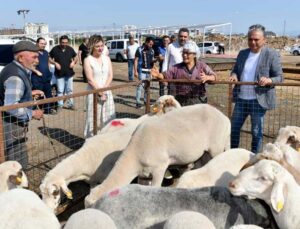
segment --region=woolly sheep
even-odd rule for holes
[[[197,188],[213,186],[220,186],[227,187],[229,182],[237,175],[244,165],[252,160],[255,156],[255,154],[247,150],[237,148],[239,149],[230,149],[218,155],[210,160],[207,164],[200,168],[184,173],[179,179],[176,187],[181,188]]]
[[[145,122],[139,125],[133,135],[130,141],[107,178],[99,185],[92,189],[90,194],[85,198],[85,207],[90,206],[106,192],[123,185],[129,184],[136,176],[150,177],[152,174],[152,185],[156,186],[160,186],[166,170],[169,165],[182,165],[191,163],[197,160],[203,155],[204,151],[208,151],[212,157],[230,148],[230,120],[222,113],[211,105],[205,104],[197,104],[199,105],[186,106]]]
[[[20,163],[16,161],[6,161],[0,164],[0,193],[5,192],[11,189],[18,188],[27,188],[28,186],[28,180],[26,175],[22,169],[22,167]]]
[[[55,211],[59,204],[61,199],[61,191],[66,194],[68,198],[72,199],[72,192],[67,187],[69,183],[80,180],[84,180],[93,185],[104,180],[118,158],[122,151],[127,145],[138,124],[146,121],[164,113],[180,107],[180,104],[175,100],[173,96],[164,96],[159,98],[157,103],[158,108],[155,110],[157,115],[149,114],[151,115],[144,115],[138,119],[133,119],[129,122],[124,122],[123,125],[120,118],[116,123],[119,125],[112,125],[112,122],[108,124],[114,127],[109,130],[108,126],[104,132],[104,133],[94,136],[86,140],[85,144],[76,152],[59,163],[51,170],[45,176],[40,187],[41,192],[43,199],[47,206]]]
[[[276,161],[268,160],[262,160],[250,167],[240,172],[236,179],[231,182],[229,186],[231,193],[236,196],[246,195],[250,198],[258,198],[264,200],[271,208],[274,217],[279,227],[283,229],[300,229],[300,195],[299,197],[300,188],[291,174]]]
[[[192,211],[183,211],[173,215],[172,217],[167,220],[165,224],[163,229],[187,229],[185,228],[194,229],[204,228],[207,229],[215,229],[215,227],[211,221],[204,215],[198,212]]]
[[[262,229],[264,228],[254,225],[235,225],[237,226],[233,226],[228,229]]]
[[[0,194],[0,228],[15,229],[35,229],[39,228],[48,229],[60,229],[60,224],[55,215],[51,211],[34,192],[28,190],[22,189],[14,189]]]
[[[107,214],[99,210],[93,209],[86,209],[77,212],[72,215],[71,216],[68,220],[64,227],[64,229],[81,229],[85,228],[90,229],[117,229],[114,222],[113,221]]]
[[[278,142],[284,144],[289,144],[293,146],[298,145],[299,145],[300,141],[300,127],[294,126],[286,126],[281,128],[280,129],[276,138],[275,142]],[[298,147],[295,148],[298,150]]]
[[[172,216],[177,213],[183,211],[196,211],[206,216],[210,219],[217,229],[228,229],[230,226],[238,224],[254,224],[259,225],[265,228],[272,228],[273,221],[271,212],[268,212],[268,206],[261,201],[253,200],[246,200],[246,199],[232,196],[227,188],[221,187],[216,187],[197,189],[183,189],[167,187],[160,187],[144,186],[135,184],[131,184],[104,194],[102,198],[98,200],[93,207],[106,213],[112,218],[119,229],[128,229],[163,228],[164,223]]]
[[[300,156],[298,152],[289,145],[288,144],[284,144],[277,142],[273,143],[269,143],[264,146],[264,148],[262,152],[257,154],[255,159],[254,159],[245,165],[244,168],[248,167],[257,163],[257,161],[265,159],[277,161],[280,164],[291,173],[294,177],[297,183],[300,184],[300,168],[299,164],[300,162]]]
[[[102,129],[100,133],[105,133],[115,131],[120,129],[124,127],[124,126],[133,125],[137,126],[139,124],[146,120],[150,117],[154,115],[161,115],[168,112],[174,110],[172,109],[177,109],[181,107],[181,106],[177,100],[171,95],[165,95],[160,97],[159,97],[155,103],[151,107],[151,112],[136,119],[126,118],[119,119],[115,119],[111,121],[105,126]]]

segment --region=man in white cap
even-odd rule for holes
[[[20,41],[14,45],[13,49],[14,57],[14,61],[7,65],[2,71],[0,75],[0,106],[11,105],[32,101],[32,96],[36,96],[40,95],[43,96],[43,92],[39,90],[32,91],[31,86],[30,78],[32,70],[38,63],[38,47],[30,41]],[[33,118],[38,119],[42,118],[43,114],[42,110],[32,110],[31,106],[26,108],[20,108],[12,110],[8,110],[2,113],[5,142],[5,152],[6,160],[15,160],[21,163],[21,165],[26,169],[28,162],[28,157],[26,147],[26,134],[28,130],[28,123]]]
[[[180,79],[195,80],[199,80],[200,83],[194,84],[174,83],[174,87],[175,97],[183,106],[187,105],[191,105],[199,103],[207,103],[206,91],[205,87],[205,83],[209,81],[216,81],[216,74],[212,71],[208,65],[201,61],[197,61],[197,52],[198,48],[194,41],[188,41],[183,45],[182,58],[182,62],[170,67],[166,72],[159,73],[158,69],[154,68],[151,71],[151,75],[156,78],[161,79],[165,78],[168,79]]]

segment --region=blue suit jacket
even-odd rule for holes
[[[273,49],[267,47],[263,47],[260,55],[255,73],[255,81],[259,80],[260,76],[265,76],[271,78],[273,83],[283,82],[283,75],[281,63],[279,53]],[[274,86],[264,86],[266,87],[259,86],[255,86],[255,91],[257,99],[259,103],[263,108],[268,109],[274,109],[276,105],[276,94]],[[239,52],[235,65],[231,73],[236,75],[239,82],[241,79],[241,77],[245,64],[250,52],[249,48]],[[240,86],[236,85],[233,90],[234,101],[236,99],[240,90]]]

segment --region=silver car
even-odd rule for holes
[[[201,53],[210,54],[217,54],[218,52],[218,50],[219,42],[209,41],[204,41],[206,42],[201,42],[197,44],[199,48]]]
[[[300,46],[299,45],[295,45],[297,46],[293,46],[290,50],[290,53],[296,56],[296,55],[300,55]]]

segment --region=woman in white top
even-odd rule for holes
[[[90,51],[90,55],[84,60],[84,69],[88,81],[88,85],[87,90],[90,90],[108,87],[111,85],[113,74],[111,61],[109,57],[103,53],[104,47],[104,43],[102,37],[99,35],[94,35],[90,37],[88,46]],[[104,92],[99,92],[97,102],[97,132],[106,124],[111,120],[115,118],[115,108],[114,103],[113,96],[111,91],[106,91]],[[87,95],[86,108],[86,121],[84,134],[85,138],[93,136],[93,94]]]

